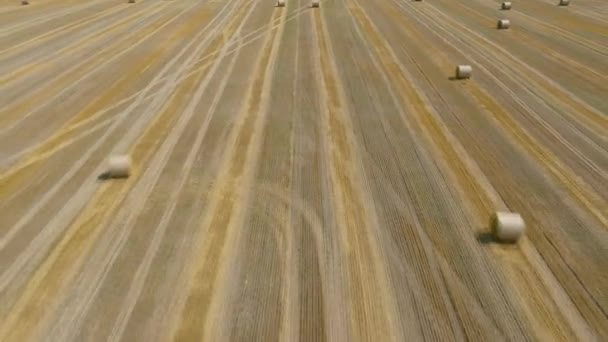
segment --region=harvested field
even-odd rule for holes
[[[574,0],[567,6],[558,6],[559,0],[514,1],[510,11],[501,11],[501,0],[321,0],[319,8],[311,8],[312,0],[286,0],[286,7],[275,7],[277,0],[89,0],[33,0],[22,6],[20,0],[0,0],[0,341],[465,341],[608,341],[608,0]],[[519,212],[526,222],[526,235],[516,244],[499,244],[490,236],[489,221],[496,211]],[[129,154],[132,166],[129,178],[104,179],[109,156]],[[471,65],[471,79],[455,79],[456,65]],[[510,19],[509,30],[497,30],[498,19]]]

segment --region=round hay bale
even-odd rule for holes
[[[508,29],[510,26],[510,21],[507,19],[500,19],[499,21],[498,19],[497,28],[500,29]]]
[[[277,3],[277,7],[284,7],[285,5],[285,0],[278,0]]]
[[[110,178],[126,178],[130,176],[131,170],[131,158],[127,155],[118,155],[116,156],[111,156],[108,161],[108,168],[107,173]]]
[[[135,0],[128,0],[128,3],[135,3]]]
[[[560,6],[568,6],[570,2],[570,0],[560,0],[559,5]]]
[[[492,216],[490,224],[493,233],[496,239],[501,242],[514,243],[520,239],[524,232],[526,227],[523,218],[518,213],[502,212],[497,212]]]
[[[312,3],[312,7],[314,8],[318,8],[319,6],[319,0],[313,0]]]
[[[503,2],[501,6],[501,9],[504,10],[510,10],[512,6],[512,3],[510,2]]]
[[[22,0],[21,3],[23,5],[28,5],[29,3],[29,1],[27,0]]]
[[[472,73],[472,67],[469,65],[458,65],[456,69],[456,78],[461,79],[467,79],[471,77]]]

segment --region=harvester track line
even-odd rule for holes
[[[595,203],[601,203],[602,201],[595,192],[590,189],[584,184],[580,183],[570,169],[562,165],[554,154],[537,144],[533,138],[513,121],[514,120],[502,111],[498,113],[491,112],[502,125],[506,125],[510,128],[509,133],[514,135],[520,142],[519,146],[523,148],[540,162],[542,166],[554,176],[579,202],[586,209],[600,222],[606,227],[608,227],[608,220],[602,213],[603,209],[595,207]],[[502,82],[483,67],[481,64],[477,63],[478,67],[483,71],[498,84],[502,84]],[[480,96],[484,91],[472,82],[470,89]],[[447,37],[452,35],[448,30],[443,27],[439,26],[445,33]],[[476,59],[463,52],[460,52],[472,61]],[[448,41],[442,37],[446,44],[454,47],[453,43]],[[486,94],[483,98],[488,101],[494,101]],[[420,13],[429,20],[432,19],[425,14]],[[466,34],[460,37],[465,40]],[[507,89],[503,84],[501,88]],[[495,103],[494,108],[499,108]],[[523,142],[528,140],[528,144]]]
[[[573,305],[553,275],[546,272],[550,272],[534,248],[526,241],[523,242],[522,251],[527,251],[531,248],[534,249],[534,253],[530,252],[525,252],[526,259],[535,261],[530,263],[537,274],[544,274],[542,278],[546,288],[551,293],[551,297],[562,312],[569,312],[576,313],[576,308],[572,312]],[[475,195],[469,192],[465,197],[473,203],[477,203],[476,199],[478,195],[484,198],[479,203],[483,206],[476,209],[475,213],[479,213],[480,217],[484,217],[490,214],[494,208],[499,208],[499,210],[505,210],[506,206],[500,197],[491,186],[483,186],[484,193]],[[579,336],[579,340],[589,340],[590,332],[588,327],[585,329],[586,324],[580,315],[570,315],[565,318],[570,320],[570,325],[577,336]],[[388,188],[389,194],[396,203],[402,203],[393,188]],[[489,183],[483,173],[478,172],[476,178],[481,182]],[[409,31],[405,34],[421,39]],[[452,165],[446,165],[442,168],[449,170]],[[462,151],[461,155],[466,155],[466,152]],[[411,62],[416,63],[413,58]],[[457,178],[455,183],[459,184]],[[439,90],[435,90],[439,95]],[[486,203],[491,205],[486,207]]]
[[[280,20],[279,26],[269,30],[265,43],[262,48],[257,66],[253,74],[253,81],[248,90],[247,105],[242,110],[242,124],[235,128],[234,133],[235,143],[220,169],[216,188],[222,195],[215,198],[223,198],[227,196],[234,198],[234,204],[228,207],[218,206],[215,211],[209,211],[212,227],[214,222],[221,222],[226,219],[226,238],[218,261],[214,287],[218,290],[210,299],[205,317],[204,328],[202,335],[204,340],[222,340],[231,338],[232,328],[227,323],[233,314],[231,308],[224,304],[230,295],[230,291],[223,290],[233,284],[234,278],[233,270],[237,265],[240,248],[228,248],[232,246],[238,246],[243,241],[242,234],[237,234],[237,227],[242,227],[248,207],[243,204],[253,199],[252,192],[255,174],[261,158],[262,142],[269,114],[269,97],[264,95],[270,93],[279,51],[284,33],[287,11],[275,11],[272,16],[272,21],[276,20],[277,12]],[[246,190],[236,194],[238,188]],[[228,210],[228,216],[223,210]],[[225,179],[221,174],[227,175]]]
[[[13,33],[30,28],[38,24],[42,24],[54,19],[69,15],[77,12],[81,10],[87,9],[96,5],[109,2],[106,0],[102,0],[100,1],[92,1],[80,6],[75,6],[40,17],[25,21],[15,25],[7,27],[3,27],[0,31],[0,38],[5,37]],[[96,14],[91,16],[83,18],[82,21],[92,17],[95,17],[99,14]],[[65,25],[61,27],[68,26]]]
[[[350,291],[349,305],[353,312],[351,316],[350,333],[357,338],[369,338],[381,340],[399,340],[402,333],[396,320],[396,308],[391,300],[393,290],[387,275],[382,254],[378,249],[378,241],[375,231],[379,225],[375,208],[366,205],[372,202],[365,190],[361,185],[365,184],[358,168],[361,164],[356,155],[357,144],[352,133],[352,124],[343,92],[342,81],[338,78],[335,57],[329,42],[330,38],[323,15],[318,11],[312,11],[315,34],[319,45],[319,60],[322,74],[321,83],[322,115],[329,142],[328,164],[335,193],[333,199],[337,213],[336,217],[341,239],[341,250],[345,253],[349,251],[347,260]],[[356,318],[365,325],[354,324]]]
[[[18,80],[27,76],[34,71],[39,71],[54,62],[79,51],[85,49],[103,39],[107,39],[116,35],[115,33],[124,27],[128,27],[128,31],[138,31],[134,28],[145,22],[168,6],[171,3],[165,2],[155,6],[151,6],[140,11],[119,19],[118,21],[104,27],[103,29],[95,31],[70,43],[66,46],[60,48],[29,63],[13,69],[9,72],[0,77],[0,89],[8,86]],[[90,62],[86,59],[81,61],[80,65]]]
[[[122,11],[130,6],[122,3],[121,5],[85,18],[49,31],[43,34],[9,47],[0,51],[0,60],[4,59],[27,48],[27,47],[36,43],[44,43],[57,36],[68,34],[72,31],[80,28],[99,19],[103,19],[110,16],[115,13]],[[162,4],[156,6],[162,6]]]
[[[75,143],[77,143],[86,138],[90,135],[96,133],[100,130],[107,127],[115,118],[107,118],[103,120],[83,130],[83,131],[71,138],[58,144],[51,149],[47,150],[43,154],[38,154],[37,159],[32,161],[32,163],[40,162],[48,159],[60,151],[70,146]],[[25,191],[29,188],[26,187],[19,191],[12,193],[9,198],[3,199],[3,201],[0,205],[0,209],[2,208],[15,197],[19,195],[21,192]],[[6,162],[10,164],[11,162],[20,157],[20,155],[17,155],[10,158],[8,158]],[[29,163],[26,167],[30,165]]]
[[[447,319],[443,323],[458,340],[464,339],[455,309],[449,304],[448,292],[445,286],[441,286],[441,277],[438,267],[434,262],[434,248],[429,247],[430,240],[425,232],[420,228],[422,227],[412,206],[403,204],[401,211],[405,217],[413,217],[416,222],[412,223],[420,239],[424,256],[428,259],[428,266],[418,260],[419,267],[423,265],[430,268],[434,283],[439,284],[437,289],[440,297],[446,305],[447,316],[433,315],[438,318]],[[368,41],[368,51],[377,51],[377,54],[370,53],[373,62],[382,80],[387,87],[390,97],[395,104],[401,103],[392,87],[390,79],[383,68],[387,60],[378,59],[378,54],[385,56],[389,53],[382,49],[378,50],[376,39],[366,39],[366,35],[376,36],[378,30],[369,24],[373,23],[366,14],[357,1],[348,2],[347,8],[355,25],[355,30],[363,41]],[[390,146],[395,148],[392,151],[402,179],[407,182],[409,177],[400,170],[413,166],[414,162],[401,162],[399,154],[410,153],[398,150],[399,144],[395,136],[389,132],[391,124],[382,116],[380,116],[384,131]],[[376,163],[372,159],[369,151],[364,151],[364,155],[370,158],[367,164],[371,165],[375,171],[373,178],[380,177],[383,181],[377,182],[384,193],[388,192],[389,196],[399,200],[398,204],[403,202],[392,187],[388,186],[391,182]],[[405,119],[402,123],[408,132],[416,132]],[[415,150],[424,150],[418,141],[412,136],[415,146]],[[401,118],[407,117],[404,107],[400,106],[399,114]],[[420,153],[415,153],[421,166],[425,164],[420,158]],[[385,244],[393,241],[391,237],[387,235]],[[393,258],[397,254],[398,246],[393,248]],[[407,239],[412,244],[418,244],[417,240]],[[384,246],[384,250],[392,251],[388,246]],[[407,331],[413,331],[410,327]]]
[[[87,116],[88,117],[73,124],[67,124],[66,132],[62,131],[50,138],[46,142],[19,153],[19,155],[28,154],[33,155],[26,159],[22,159],[19,163],[13,166],[0,175],[0,180],[5,179],[25,170],[35,164],[43,161],[52,155],[47,152],[32,154],[34,150],[40,149],[44,149],[44,146],[52,141],[59,136],[69,132],[92,121],[114,109],[121,106],[139,95],[144,90],[140,90],[126,98],[103,110]],[[261,29],[256,29],[243,37],[248,39],[242,42],[242,46],[245,46],[260,38],[264,34],[256,33]],[[197,72],[209,66],[212,62],[207,62],[203,65],[195,68],[187,74],[180,77],[176,83],[180,83],[189,78]],[[52,150],[56,152],[71,145],[69,144],[78,141],[78,139],[73,139],[68,143],[61,143],[59,147]],[[218,52],[205,55],[196,62],[209,60],[209,59],[216,56]],[[145,95],[143,101],[156,97],[161,90]],[[158,85],[165,81],[167,77],[163,77],[152,85]],[[291,20],[303,13],[300,12],[286,20]],[[229,55],[233,53],[237,50],[233,48],[226,54]],[[18,192],[22,192],[26,188],[21,188]],[[86,136],[82,134],[78,137],[83,138]],[[14,159],[18,157],[12,157],[9,159]],[[89,133],[93,130],[87,130]],[[7,200],[2,203],[8,203]],[[17,196],[15,193],[12,197]],[[109,120],[115,120],[114,118]]]
[[[51,257],[46,260],[44,266],[39,269],[37,274],[35,275],[33,280],[31,281],[29,285],[33,287],[32,283],[38,276],[40,277],[44,277],[46,273],[45,273],[41,270],[47,268],[51,266],[51,260],[56,259],[56,258]],[[196,40],[192,40],[174,59],[168,64],[164,70],[166,70],[170,68],[181,56]],[[214,36],[212,35],[209,36],[204,40],[203,41],[195,51],[194,53],[192,53],[189,59],[191,62],[192,58],[196,55],[196,50],[197,51],[203,48],[202,47],[206,46],[205,42],[206,42]],[[18,316],[16,312],[12,310],[11,314],[13,315],[11,317],[16,319]],[[221,30],[221,25],[219,25],[214,28],[213,32],[218,32],[220,28]],[[11,326],[15,324],[13,319],[12,319],[7,322],[5,322],[5,327],[8,323],[13,322],[9,325]],[[24,294],[21,298],[22,303],[28,296],[26,290],[26,294]],[[207,25],[207,27],[211,26],[215,20],[219,17],[219,13],[218,16]],[[204,30],[198,33],[197,37],[203,36],[201,35],[207,30]],[[179,69],[183,70],[189,65],[188,63],[183,66]],[[164,71],[162,71],[156,76],[158,77],[162,76],[164,73]],[[70,234],[67,235],[64,240],[69,241]],[[6,274],[4,274],[5,275],[1,275],[3,280],[6,276]],[[54,221],[58,221],[58,217],[56,216]],[[57,249],[56,248],[54,252],[56,252],[61,251]],[[179,71],[177,74],[183,73],[183,71]],[[223,9],[222,11],[227,8],[227,4]],[[55,222],[50,222],[49,225],[51,225]],[[21,312],[21,310],[16,310],[17,312]],[[177,78],[176,74],[173,78]],[[38,235],[37,238],[40,238],[40,235]],[[187,12],[188,9],[183,10]],[[123,192],[127,190],[123,189]],[[60,219],[59,222],[61,222]],[[21,256],[20,259],[22,259]],[[15,266],[15,264],[12,265]],[[2,282],[5,283],[5,281]],[[197,4],[193,5],[194,6]],[[45,234],[40,234],[43,235]],[[14,333],[16,332],[11,332]]]
[[[113,244],[105,249],[100,249],[101,253],[106,253],[105,257],[97,255],[102,258],[101,263],[105,265],[104,272],[94,272],[82,286],[81,290],[89,293],[81,293],[79,301],[86,297],[85,303],[76,308],[71,318],[67,324],[69,326],[80,325],[82,320],[104,281],[112,265],[122,249],[137,217],[143,208],[145,201],[136,201],[135,205],[131,205],[119,212],[114,222],[122,222],[113,225],[112,234],[108,234]],[[186,109],[181,115],[178,122],[164,142],[159,151],[154,157],[148,170],[155,170],[146,172],[141,180],[132,191],[138,195],[132,198],[148,198],[159,178],[161,173],[184,130],[188,128],[188,124],[195,113],[194,109],[201,100],[203,95],[207,89],[211,80],[219,67],[227,49],[218,56],[211,68],[196,90]],[[171,211],[175,208],[171,206],[163,215],[162,220],[156,228],[154,234],[156,243],[160,243],[160,239],[167,227],[168,221],[171,217]],[[146,257],[137,272],[140,280],[145,279],[145,275],[149,269],[149,265],[158,245],[153,243],[156,247],[149,247]],[[137,295],[133,291],[129,291],[136,297],[129,298],[131,305],[123,306],[123,310],[128,310],[117,317],[115,324],[121,323],[126,326],[126,318],[137,299]],[[187,177],[183,176],[179,181],[178,191],[173,194],[178,196]],[[201,143],[194,143],[190,151],[190,158],[196,156],[197,147]],[[204,126],[199,132],[197,139],[202,140],[207,132]],[[184,66],[192,66],[192,61],[198,53],[194,52]],[[114,329],[110,339],[118,339],[122,333],[118,335]],[[66,336],[59,335],[58,340],[65,340]],[[220,33],[219,27],[214,33]],[[209,121],[214,112],[210,112]],[[139,284],[140,291],[143,284]],[[187,170],[189,164],[184,166]],[[71,335],[69,339],[76,338]],[[146,179],[147,175],[152,179]],[[139,285],[133,283],[134,287]]]
[[[281,328],[279,336],[279,340],[290,340],[294,341],[300,337],[300,309],[302,305],[300,298],[301,288],[298,277],[300,270],[298,263],[298,256],[294,246],[298,243],[295,230],[292,224],[293,220],[291,209],[287,209],[286,221],[284,222],[283,231],[287,234],[286,241],[285,256],[283,264],[283,269],[284,279],[281,292],[283,293],[282,303],[286,313],[282,315],[281,324]],[[300,19],[294,23],[295,27],[294,67],[292,87],[294,94],[298,94],[298,77],[300,77],[298,70],[300,41],[298,40],[300,29]],[[289,190],[293,185],[293,169],[295,164],[293,151],[295,144],[295,119],[292,115],[290,126],[290,141],[288,177],[289,181]],[[288,208],[292,208],[295,205],[288,202]],[[292,107],[292,113],[296,109]]]
[[[283,194],[278,190],[270,190],[276,199],[286,197],[285,202],[291,204],[291,216],[294,221],[293,229],[301,233],[302,238],[309,237],[304,241],[313,244],[316,248],[307,255],[302,252],[299,263],[303,269],[316,269],[321,281],[317,281],[312,277],[305,276],[301,284],[301,296],[310,296],[317,299],[309,306],[310,311],[302,312],[299,338],[311,340],[319,336],[326,341],[346,339],[346,317],[340,308],[344,306],[343,282],[338,264],[340,259],[333,209],[330,198],[330,187],[329,172],[326,167],[327,139],[319,122],[320,102],[318,94],[321,74],[320,70],[318,45],[314,43],[315,39],[313,30],[311,30],[312,16],[308,14],[299,20],[299,33],[297,37],[300,47],[312,47],[297,52],[299,69],[304,71],[297,80],[298,90],[294,97],[294,134],[295,144],[293,153],[298,157],[294,161],[292,194]]]
[[[601,87],[605,86],[607,75],[594,69],[595,65],[587,65],[578,61],[574,58],[568,57],[569,49],[563,49],[550,41],[548,42],[534,37],[534,35],[544,32],[542,30],[538,31],[529,29],[527,23],[534,27],[541,27],[536,23],[528,22],[525,18],[521,18],[523,22],[519,24],[517,30],[512,30],[508,37],[515,36],[521,45],[526,45],[533,46],[539,50],[549,52],[544,54],[544,57],[554,61],[556,65],[582,77],[586,79],[597,87]],[[440,2],[436,3],[447,7],[452,10],[452,5],[459,7],[454,12],[463,14],[462,18],[469,18],[474,17],[477,24],[483,26],[495,19],[495,17],[471,5],[466,5],[459,2]],[[493,31],[482,31],[486,36],[493,37]],[[518,21],[519,18],[510,16],[512,21]],[[443,12],[448,12],[450,11],[440,9],[436,6],[432,6]],[[486,7],[486,11],[491,10],[486,6],[480,5]],[[472,23],[465,20],[464,23]],[[553,51],[556,53],[549,53]]]
[[[226,87],[228,80],[237,61],[238,54],[234,54],[231,58],[230,65],[220,84],[219,89],[214,99],[204,124],[199,131],[186,160],[183,171],[184,176],[180,179],[175,191],[172,193],[169,207],[167,207],[154,233],[154,239],[151,245],[147,250],[144,260],[137,269],[135,278],[127,296],[129,303],[124,306],[116,321],[110,337],[110,341],[118,341],[122,336],[128,322],[128,319],[144,286],[144,281],[151,265],[153,256],[157,253],[163,235],[167,229],[176,207],[178,199],[182,193],[184,189],[188,175],[192,172],[192,168],[196,157],[200,150],[202,142],[206,135],[207,130]],[[253,13],[254,6],[252,6],[243,20],[235,33],[236,37],[231,37],[219,55],[213,70],[209,72],[210,77],[206,79],[201,87],[197,91],[202,95],[207,88],[212,75],[214,75],[222,59],[228,55],[228,51],[229,43],[233,41],[240,41],[241,39],[237,38],[250,15]],[[194,111],[196,105],[201,98],[199,95],[198,101],[191,101],[185,112],[191,115]]]
[[[29,213],[24,217],[0,240],[0,250],[4,248],[10,239],[22,226],[26,224],[45,203],[48,202],[64,183],[68,181],[74,173],[80,169],[90,156],[132,111],[141,104],[141,102],[154,83],[173,67],[182,56],[196,41],[194,38],[190,43],[179,52],[175,56],[157,75],[146,87],[133,103],[125,110],[113,124],[106,134],[92,147],[88,151],[71,169],[58,183],[54,185]],[[175,87],[175,80],[181,73],[175,72],[164,86],[164,90],[165,96],[157,96],[153,102],[149,104],[146,112],[158,107],[164,99],[168,92]],[[130,144],[132,139],[137,136],[138,131],[136,129],[147,121],[147,117],[153,114],[149,114],[139,119],[140,124],[131,129],[131,131],[118,145],[114,150],[121,150]],[[79,197],[86,198],[88,194],[92,193],[96,187],[95,182],[90,182],[88,186],[84,186],[79,189]],[[61,211],[47,226],[43,232],[49,230],[53,230],[48,226],[53,226],[53,222],[63,222],[63,214]],[[222,10],[206,27],[212,27],[221,15],[221,14],[227,7],[226,5]],[[105,166],[104,164],[100,164],[91,177],[94,177],[102,172]],[[6,284],[4,273],[0,278],[0,289],[4,288]],[[209,33],[207,30],[203,30],[198,33],[196,38]],[[44,239],[47,237],[43,233],[36,238]],[[190,8],[185,8],[181,13],[186,13]],[[212,30],[215,32],[220,28],[219,25]],[[180,69],[184,70],[187,65],[183,65]],[[206,42],[211,39],[212,35],[204,41]],[[85,201],[79,201],[81,207]],[[72,208],[72,212],[76,213],[76,208]],[[190,7],[191,8],[195,7],[196,3]]]
[[[245,165],[256,165],[257,147],[261,126],[264,122],[266,97],[262,98],[262,92],[267,86],[267,75],[272,73],[271,63],[282,25],[279,27],[267,32],[261,52],[256,59],[253,73],[250,77],[246,94],[236,118],[234,119],[235,125],[227,139],[227,146],[222,164],[217,172],[218,177],[213,188],[207,208],[199,220],[201,229],[205,233],[197,237],[194,246],[198,246],[194,252],[194,262],[188,266],[184,273],[185,291],[177,298],[171,311],[176,315],[169,324],[166,337],[170,339],[180,339],[180,336],[197,339],[201,339],[211,333],[210,312],[221,308],[216,308],[213,301],[219,297],[224,298],[223,290],[219,289],[213,298],[207,297],[206,286],[196,285],[200,280],[211,286],[220,282],[222,271],[221,258],[225,257],[225,246],[229,241],[234,242],[234,235],[229,231],[234,231],[234,219],[239,220],[239,203],[248,197],[248,189],[240,193],[235,193],[236,187],[251,178],[246,172]],[[284,13],[275,11],[271,17],[275,18],[278,14],[284,17]],[[221,310],[213,318],[220,320]],[[205,279],[200,278],[199,274],[205,274]],[[207,267],[202,267],[208,262],[212,263]],[[214,328],[220,330],[220,325]]]
[[[579,280],[573,280],[583,275],[579,274],[573,274],[574,270],[563,261],[554,260],[554,251],[547,248],[547,244],[543,237],[538,234],[534,229],[529,232],[536,244],[542,248],[543,256],[552,269],[560,280],[562,287],[575,299],[580,300],[580,304],[577,305],[581,313],[589,322],[593,322],[595,330],[599,332],[601,324],[598,318],[600,314],[595,306],[597,302]],[[497,184],[497,187],[501,189],[503,195],[523,210],[525,206],[526,201],[517,195],[516,192],[507,187]],[[530,226],[540,230],[542,226],[541,222],[545,222],[547,218],[537,214],[533,211],[526,211],[530,221]],[[429,28],[431,34],[440,40],[445,40],[443,35],[433,28]],[[477,153],[476,158],[481,158],[484,164],[485,169],[494,167],[483,161],[486,157]],[[426,23],[418,21],[420,16],[414,16],[414,22],[418,22],[422,25]],[[573,208],[574,213],[578,213],[578,208]],[[591,229],[592,234],[599,233]],[[550,203],[543,203],[544,207]],[[435,69],[440,65],[434,65]],[[572,256],[568,259],[572,262]],[[535,202],[537,206],[541,203]],[[470,132],[468,133],[474,135],[475,133]],[[552,223],[544,223],[549,225]],[[428,19],[434,22],[434,20]],[[444,43],[449,44],[449,42]]]
[[[88,116],[84,119],[73,123],[70,121],[66,126],[66,132],[62,130],[59,134],[63,134],[71,131],[84,126],[113,110],[129,102],[145,91],[142,89],[118,101],[111,105]],[[259,28],[240,38],[241,42],[238,43],[230,42],[229,46],[233,48],[227,52],[227,56],[237,52],[243,47],[253,43],[265,35],[264,28]],[[220,53],[220,49],[204,56],[193,63],[197,66],[177,79],[176,83],[181,83],[194,75],[200,71],[209,67],[212,63],[211,59]],[[46,159],[49,155],[44,152],[43,156],[37,156],[29,159],[21,160],[17,165],[11,166],[11,168],[0,173],[0,180],[20,171],[29,166],[42,160]],[[28,148],[9,158],[9,160],[22,159],[23,156],[31,153],[56,138],[56,134],[45,141],[37,145]],[[160,89],[154,92],[149,93],[144,97],[142,101],[146,101],[155,97],[160,93]],[[153,86],[161,85],[170,76],[165,76],[154,82]],[[305,12],[300,12],[285,20],[288,21],[293,20]],[[275,23],[268,28],[271,29],[277,27]],[[62,144],[63,148],[69,145]],[[200,62],[206,62],[200,66]],[[0,165],[1,170],[4,165]],[[235,44],[239,46],[234,48]],[[0,128],[0,135],[2,131]]]
[[[546,96],[572,111],[583,114],[588,125],[591,128],[598,126],[602,129],[608,129],[608,118],[605,114],[589,105],[551,79],[546,76],[517,57],[502,47],[470,29],[461,23],[439,11],[431,5],[417,12],[421,13],[424,11],[432,12],[437,16],[444,20],[444,22],[454,24],[450,27],[457,27],[463,35],[460,35],[461,39],[469,41],[471,43],[476,42],[479,46],[483,46],[482,51],[486,51],[496,59],[503,61],[502,65],[507,66],[514,64],[519,68],[512,67],[514,77],[516,76],[521,77],[523,81],[528,84],[535,85],[534,89],[539,89],[544,92]],[[527,72],[522,72],[518,70],[524,70]],[[442,26],[438,22],[436,25]],[[447,31],[445,27],[441,28]],[[424,15],[429,16],[426,12]]]
[[[131,78],[139,75],[139,70],[130,68],[118,81],[114,82],[112,87],[103,92],[102,95],[96,97],[83,108],[77,112],[75,116],[71,117],[66,124],[62,127],[45,142],[33,149],[15,165],[4,172],[0,176],[0,183],[6,191],[0,192],[0,200],[6,192],[20,192],[24,190],[24,184],[27,179],[31,179],[32,175],[40,171],[36,161],[40,160],[39,156],[61,142],[75,133],[74,129],[81,124],[85,124],[97,118],[96,109],[103,106],[107,103],[111,103],[116,93],[129,84]],[[148,61],[153,64],[162,56],[157,53],[156,55],[141,56],[141,64],[146,65]],[[112,121],[115,121],[120,117],[114,116]],[[150,27],[151,31],[156,27]],[[162,50],[157,50],[162,54]]]
[[[12,183],[17,182],[22,178],[28,175],[23,173],[24,169],[23,165],[27,166],[31,160],[37,159],[37,151],[34,151],[19,164],[1,175],[0,176],[0,185],[4,188],[10,187]],[[170,23],[170,21],[175,20],[180,17],[180,15],[187,11],[182,11],[181,13],[176,15],[171,19],[165,22],[163,26],[154,29],[154,32],[147,37],[149,37],[160,30],[161,28]],[[0,237],[0,251],[6,243],[6,235]],[[138,100],[142,96],[146,95],[150,88],[145,88],[139,93]],[[85,110],[77,115],[76,118],[80,116],[86,117],[88,114],[85,107]],[[131,104],[128,110],[133,110],[138,106]],[[120,118],[124,118],[125,115],[116,117],[114,121],[121,121]],[[38,152],[44,150],[44,146],[40,146]],[[114,130],[111,130],[104,136],[106,137]],[[157,60],[161,56],[157,56],[152,60]],[[95,151],[97,145],[90,149]],[[5,192],[0,192],[0,199],[4,193]],[[118,125],[118,124],[111,126],[115,129]],[[62,130],[56,136],[64,133]]]
[[[506,93],[510,94],[513,99],[521,106],[523,111],[527,112],[527,114],[533,117],[537,120],[541,121],[541,125],[550,131],[555,136],[559,138],[555,131],[553,132],[552,128],[548,127],[546,123],[543,124],[544,120],[541,120],[536,113],[531,109],[513,93],[510,89],[506,88],[504,84],[500,83],[499,85]],[[600,148],[596,143],[590,140],[586,136],[582,136],[580,130],[576,130],[578,136],[584,140],[591,144],[593,148],[598,149]],[[547,109],[553,110],[545,104],[541,98],[540,100]],[[573,150],[572,146],[565,146],[570,149],[575,153],[580,153]],[[584,159],[583,162],[589,164],[590,160]],[[537,96],[526,89],[531,96]],[[448,44],[455,49],[456,47],[452,44]],[[505,76],[511,79],[510,74]],[[596,168],[593,165],[592,168]],[[560,140],[563,141],[563,139]]]
[[[599,52],[603,49],[603,54],[608,54],[608,49],[601,45],[586,39],[577,34],[571,34],[565,29],[558,27],[551,23],[535,18],[528,15],[523,11],[519,10],[521,7],[517,6],[514,10],[530,19],[537,22],[546,27],[549,28],[549,32],[555,32],[567,38],[573,42],[584,46],[581,42],[586,43],[590,43],[593,45],[587,47]],[[581,18],[577,19],[579,24],[589,21],[588,25],[595,24],[594,27],[598,30],[594,30],[605,38],[608,38],[608,29],[605,25],[608,21],[605,13],[604,15],[593,12],[587,12],[590,13],[594,13],[591,16],[587,15],[587,19]],[[586,12],[583,4],[577,5],[569,7],[566,16],[555,16],[556,21],[562,20],[566,26],[578,26],[568,22],[575,18],[571,13],[582,13],[581,11]],[[523,4],[526,7],[534,5],[534,0]],[[551,5],[555,6],[556,2],[552,1]],[[527,11],[527,13],[535,13],[532,11]],[[604,27],[600,25],[604,23]],[[591,22],[589,19],[593,19]]]
[[[115,61],[137,48],[144,42],[183,15],[186,11],[182,11],[173,17],[163,22],[160,26],[156,27],[151,31],[146,30],[144,37],[135,41],[129,43],[128,47],[124,48],[118,53],[112,53],[116,47],[114,44],[108,46],[89,58],[77,63],[64,72],[60,73],[42,87],[36,91],[30,96],[35,96],[47,99],[40,104],[31,100],[27,101],[23,101],[17,104],[9,105],[0,108],[0,122],[12,119],[11,114],[14,116],[17,112],[19,119],[7,125],[3,124],[0,130],[0,137],[6,134],[6,132],[20,124],[31,116],[49,105],[59,97],[71,91],[78,86],[81,82]],[[111,54],[111,56],[100,63],[88,68],[85,74],[80,76],[76,75],[82,73],[82,71],[77,70],[96,58],[101,58],[100,54]],[[142,33],[137,31],[125,36],[128,40]],[[127,40],[120,40],[118,44],[126,44]],[[76,80],[70,79],[74,77],[78,77]],[[150,24],[157,24],[156,21]],[[61,89],[58,93],[57,88]]]
[[[427,107],[428,100],[424,100],[422,95],[413,89],[407,80],[411,78],[400,63],[390,48],[386,47],[380,35],[374,34],[372,29],[369,30],[369,39],[374,42],[373,46],[378,50],[377,54],[382,62],[383,70],[389,79],[393,81],[393,86],[398,89],[398,93],[407,95],[407,99],[403,99],[403,108],[408,108],[413,107],[410,112],[420,114],[414,116],[416,123],[423,127],[423,131],[428,130],[425,135],[429,138],[436,141],[435,143],[441,152],[452,164],[460,165],[457,169],[461,169],[465,184],[469,184],[474,189],[480,189],[480,186],[471,177],[463,163],[455,152],[451,144],[445,142],[449,134],[441,133],[443,125],[440,125],[435,121],[432,107]],[[502,308],[502,310],[507,310],[503,313],[494,313],[493,317],[503,316],[505,318],[513,314],[512,308]],[[508,331],[504,331],[507,335],[512,336],[522,330],[511,327]],[[450,191],[446,191],[445,196],[449,197],[453,196]],[[494,278],[488,278],[487,282],[495,282]],[[467,227],[467,223],[463,221],[462,226]],[[359,11],[360,17],[364,16],[363,12]],[[453,254],[453,252],[444,251],[444,253]],[[414,131],[420,131],[417,127]]]

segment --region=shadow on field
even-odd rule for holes
[[[493,233],[488,230],[489,231],[478,232],[476,235],[477,240],[482,244],[487,244],[496,243],[497,241]]]
[[[111,179],[112,177],[109,171],[106,171],[97,176],[97,180],[101,182]]]

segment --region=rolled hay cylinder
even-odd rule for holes
[[[510,21],[507,19],[500,19],[499,21],[498,19],[497,28],[500,29],[508,29],[510,26]]]
[[[560,6],[568,6],[570,2],[570,0],[560,0],[559,5]]]
[[[285,5],[285,1],[283,0],[278,0],[277,3],[277,7],[284,7]]]
[[[135,0],[128,0],[128,3],[135,3]]]
[[[510,2],[503,2],[501,6],[501,9],[504,10],[510,10],[512,6],[512,3]]]
[[[28,5],[29,3],[29,1],[27,0],[22,0],[21,3],[23,5]]]
[[[525,223],[520,214],[508,212],[496,212],[491,219],[490,226],[495,237],[499,242],[514,243],[518,241],[524,233],[526,228]]]
[[[312,3],[312,7],[314,8],[318,8],[319,6],[319,0],[313,0]]]
[[[131,158],[127,155],[117,155],[115,156],[111,156],[108,161],[108,168],[107,173],[110,178],[126,178],[130,176],[131,170]]]
[[[472,73],[472,67],[469,65],[458,65],[456,69],[456,78],[461,79],[467,79],[471,77]]]

